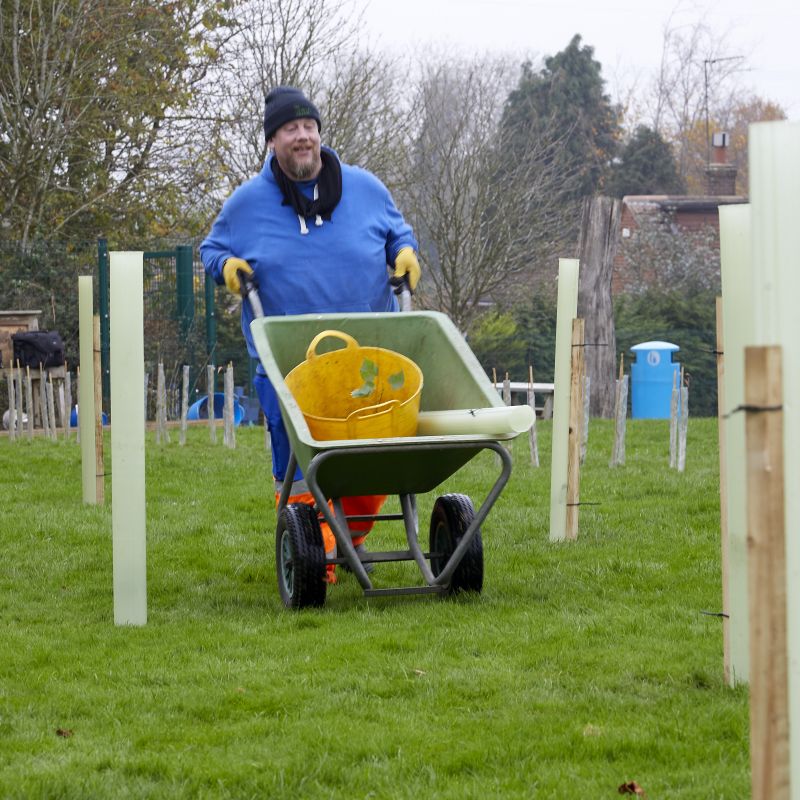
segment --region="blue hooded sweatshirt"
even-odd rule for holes
[[[412,230],[398,211],[387,188],[369,171],[342,163],[342,195],[329,220],[309,218],[303,226],[291,206],[283,204],[283,196],[270,167],[270,154],[260,174],[238,187],[225,203],[209,234],[199,248],[206,271],[220,284],[224,283],[222,269],[226,259],[233,256],[246,260],[254,270],[265,315],[269,316],[314,313],[336,313],[397,310],[397,304],[388,280],[387,265],[392,265],[399,250],[405,247],[418,248]],[[249,328],[253,313],[247,302],[242,304],[242,328],[250,355],[257,359]],[[311,199],[315,181],[297,183],[300,190]]]

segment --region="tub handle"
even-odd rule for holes
[[[346,422],[348,434],[348,438],[356,438],[354,435],[356,422],[362,417],[395,412],[395,407],[399,407],[401,401],[394,399],[382,403],[357,409],[350,413],[346,418]]]
[[[345,343],[345,349],[359,347],[358,342],[351,336],[343,332],[335,330],[326,330],[317,334],[312,340],[308,347],[306,354],[306,360],[311,360],[317,356],[316,349],[319,343],[326,338],[337,338]]]

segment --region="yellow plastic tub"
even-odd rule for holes
[[[308,347],[305,360],[286,375],[285,382],[302,411],[313,438],[319,440],[366,439],[415,436],[424,375],[415,362],[400,353],[377,347],[361,347],[353,337],[340,331],[326,330],[316,335]],[[345,347],[320,354],[316,352],[320,343],[327,338],[339,339],[345,343]]]

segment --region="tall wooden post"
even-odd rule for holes
[[[583,397],[584,383],[583,376],[585,363],[584,359],[585,343],[584,339],[585,327],[583,319],[577,318],[572,321],[570,402],[569,415],[569,440],[566,524],[565,538],[569,540],[577,539],[580,495],[580,474],[582,431],[584,415],[584,402]]]
[[[784,505],[783,397],[781,348],[776,346],[745,348],[745,401],[748,408],[746,420],[747,475],[750,611],[750,659],[751,765],[752,799],[757,800],[790,800],[789,752],[786,551]]]

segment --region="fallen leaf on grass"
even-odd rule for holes
[[[57,736],[64,738],[68,738],[72,737],[74,733],[72,729],[57,728],[55,732]]]
[[[646,799],[647,797],[643,788],[634,781],[629,781],[619,786],[618,790],[620,794],[626,794],[635,795]]]

